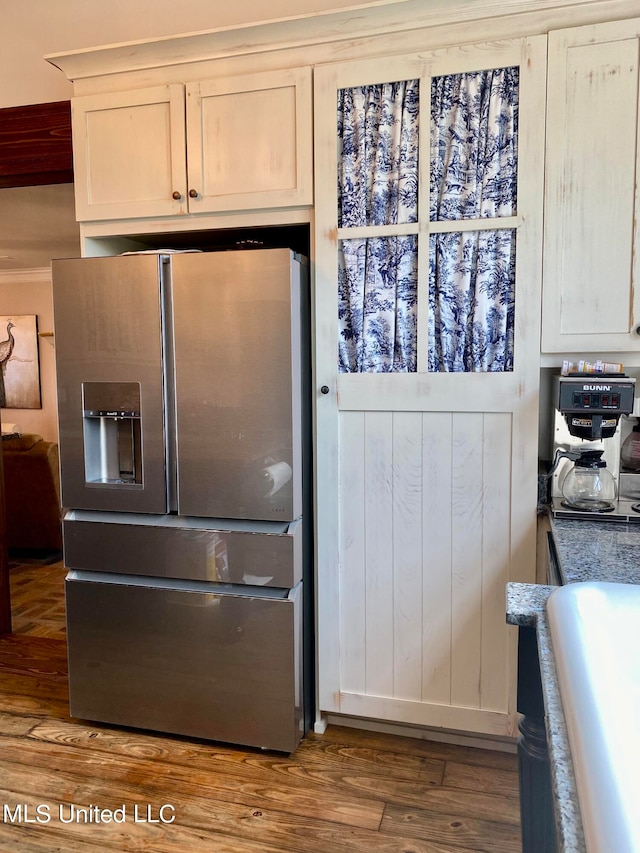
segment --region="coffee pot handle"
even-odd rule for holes
[[[550,469],[545,476],[548,479],[552,477],[558,466],[562,458],[566,458],[572,461],[576,461],[581,455],[581,451],[577,450],[563,450],[559,447],[555,453],[552,465]]]

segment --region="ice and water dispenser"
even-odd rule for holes
[[[87,484],[142,485],[141,427],[140,382],[82,382],[85,480]]]

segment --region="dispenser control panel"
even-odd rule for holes
[[[618,410],[620,405],[620,397],[619,393],[609,392],[604,393],[588,392],[573,392],[573,407],[580,409],[597,409],[601,408]]]
[[[84,417],[99,417],[122,418],[140,418],[140,411],[119,410],[105,410],[85,409],[83,412]]]
[[[83,415],[83,434],[85,473],[85,485],[98,488],[138,488],[142,485],[141,396],[140,382],[83,382],[82,387]]]
[[[559,376],[555,377],[557,385],[556,404],[558,410],[565,413],[569,412],[595,414],[599,413],[619,415],[632,413],[634,404],[635,380],[628,377],[610,377],[595,375],[588,376]]]

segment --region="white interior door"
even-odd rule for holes
[[[500,734],[513,733],[515,712],[515,635],[505,624],[505,588],[506,582],[535,580],[535,550],[545,72],[545,37],[398,58],[334,65],[318,69],[315,78],[316,174],[316,382],[330,390],[317,396],[317,525],[319,710],[452,729]],[[509,217],[439,221],[429,216],[430,152],[430,92],[433,77],[509,67],[519,67],[517,210]],[[514,355],[512,369],[501,372],[437,372],[430,368],[429,242],[434,234],[493,230],[516,231]],[[351,87],[412,79],[420,81],[419,213],[414,222],[350,229],[338,225],[336,109],[338,91]],[[338,372],[338,253],[341,242],[353,238],[416,235],[418,243],[417,280],[417,363],[410,372]]]

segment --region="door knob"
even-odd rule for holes
[[[329,394],[330,389],[329,386],[325,385],[323,385],[320,390],[323,395],[325,395]]]

